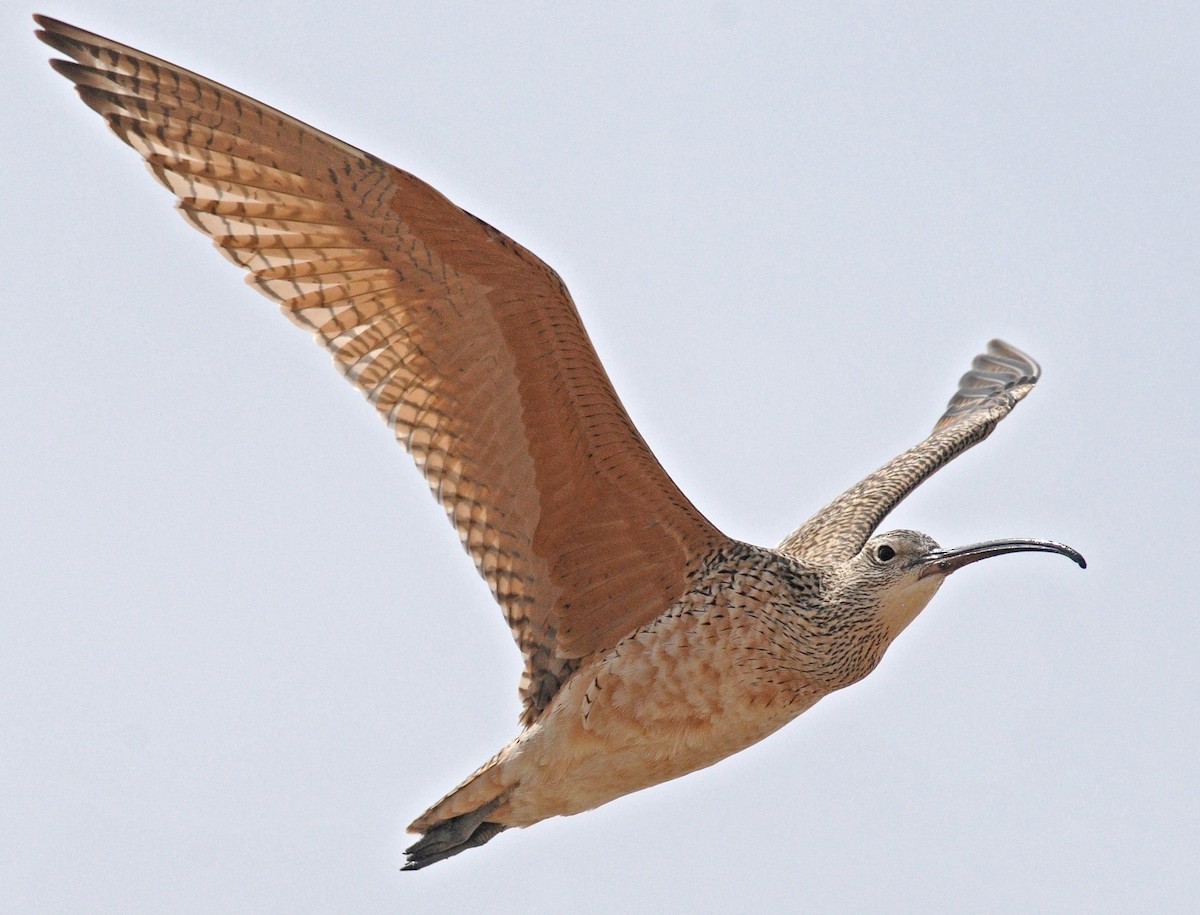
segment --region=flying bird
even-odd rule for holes
[[[735,541],[714,527],[673,483],[634,427],[598,359],[564,283],[541,259],[405,171],[222,85],[148,54],[47,17],[36,16],[40,39],[70,59],[50,62],[176,197],[178,210],[292,319],[329,351],[338,370],[367,397],[414,459],[503,612],[523,657],[521,733],[408,828],[422,837],[407,850],[406,870],[420,868],[490,840],[503,830],[578,812],[715,763],[776,731],[828,694],[864,678],[952,572],[978,560],[1018,551],[1056,552],[1086,566],[1078,551],[1050,541],[1013,538],[945,550],[922,532],[874,533],[887,514],[932,473],[985,437],[1032,390],[1040,371],[1031,357],[997,340],[978,356],[929,436],[840,495],[772,549]]]

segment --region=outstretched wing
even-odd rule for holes
[[[841,561],[855,556],[884,518],[921,483],[956,456],[986,438],[1015,405],[1029,393],[1040,376],[1040,368],[1032,358],[1000,340],[990,341],[986,352],[974,358],[971,370],[959,381],[959,388],[929,436],[920,444],[892,460],[835,499],[777,546],[780,551],[796,557],[816,561]]]
[[[506,616],[527,663],[521,686],[527,723],[537,717],[578,658],[611,645],[670,606],[708,550],[725,540],[673,484],[635,429],[605,375],[562,280],[538,258],[408,173],[237,92],[155,57],[40,15],[38,38],[76,61],[51,61],[120,138],[142,154],[154,175],[177,196],[179,210],[295,322],[314,333],[344,375],[367,396],[420,467]]]

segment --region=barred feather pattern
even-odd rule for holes
[[[582,656],[614,644],[631,630],[657,617],[684,592],[689,574],[714,545],[726,542],[678,490],[643,442],[613,391],[561,279],[538,258],[408,173],[226,87],[142,52],[40,16],[41,39],[74,60],[52,62],[173,194],[183,215],[298,325],[313,333],[345,377],[365,394],[422,471],[507,619],[526,661],[520,688],[526,725],[536,719]]]

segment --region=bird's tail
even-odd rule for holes
[[[469,849],[483,844],[508,827],[504,824],[488,821],[487,816],[503,799],[498,799],[476,810],[435,823],[425,833],[422,838],[406,849],[406,861],[402,870],[417,870]]]
[[[505,802],[511,786],[505,783],[501,764],[506,754],[502,752],[481,767],[453,791],[415,820],[408,828],[410,832],[421,833],[422,837],[407,849],[404,870],[417,870],[466,850],[484,844],[509,826],[492,816]]]

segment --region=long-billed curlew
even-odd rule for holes
[[[655,460],[614,393],[561,279],[537,257],[408,173],[206,78],[99,36],[39,15],[39,38],[71,59],[51,62],[177,197],[179,210],[295,322],[315,334],[344,375],[368,397],[423,472],[505,615],[524,658],[522,733],[409,827],[424,836],[406,851],[413,870],[484,843],[504,829],[590,809],[618,797],[712,764],[774,732],[827,694],[864,678],[951,572],[983,558],[1019,551],[1058,552],[1085,566],[1072,548],[1040,540],[1000,540],[945,551],[925,534],[903,530],[872,536],[882,519],[924,479],[989,433],[1034,386],[1040,371],[1032,358],[996,340],[978,357],[930,435],[831,502],[772,550],[725,537],[696,510]]]

